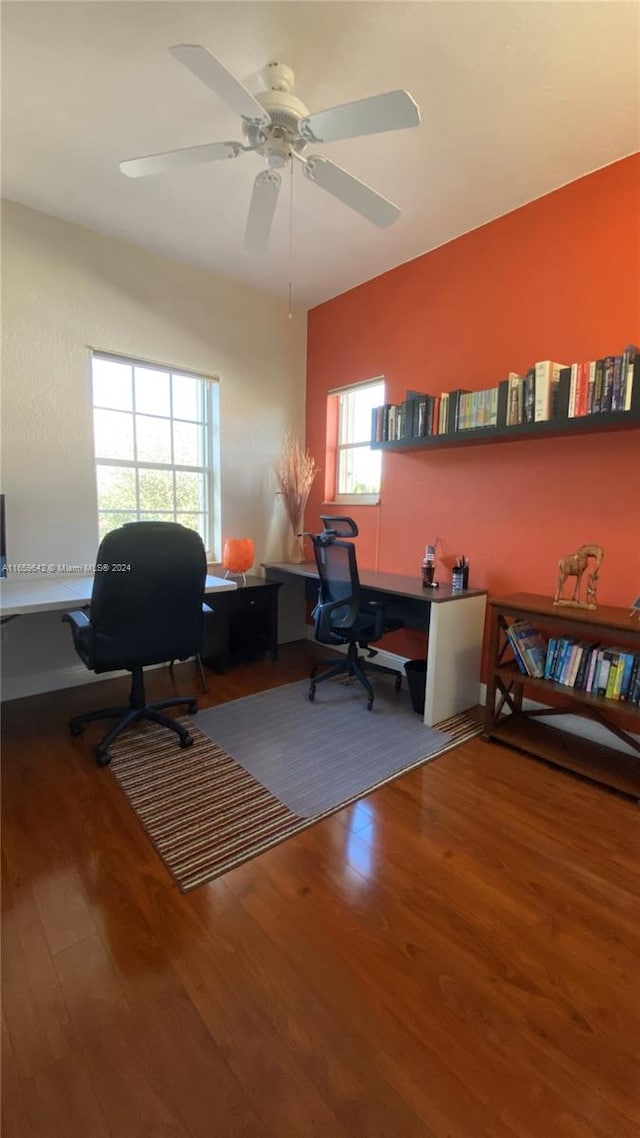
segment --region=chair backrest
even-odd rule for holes
[[[203,631],[203,604],[206,573],[206,554],[202,540],[196,532],[173,522],[136,522],[127,524],[105,536],[98,550],[91,602],[90,616],[94,637],[94,654],[97,667],[115,659],[121,661],[120,667],[140,666],[193,656],[200,651]]]
[[[314,552],[320,583],[318,603],[316,607],[316,637],[326,643],[330,642],[329,628],[337,630],[350,628],[356,620],[361,607],[360,594],[360,587],[355,548],[352,542],[345,541],[332,535],[326,526],[324,532],[312,538]],[[335,604],[337,607],[331,609],[328,621],[322,619],[322,606]],[[341,606],[335,603],[343,600]]]

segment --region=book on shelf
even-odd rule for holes
[[[527,620],[515,620],[507,627],[507,634],[510,642],[515,650],[516,662],[520,659],[525,673],[534,678],[542,678],[544,674],[547,651],[547,640],[539,630]]]
[[[560,371],[565,369],[566,365],[549,360],[535,362],[534,371],[535,399],[534,404],[534,421],[548,421],[554,417],[557,404],[557,395]]]
[[[606,699],[614,699],[613,695],[618,671],[619,653],[617,650],[612,650],[610,654],[610,665],[608,674],[606,687],[604,693]]]
[[[535,368],[530,368],[526,373],[523,380],[523,393],[522,422],[527,423],[533,423],[535,420]]]
[[[524,377],[514,372],[509,372],[508,377],[508,393],[507,402],[506,425],[519,425],[522,421],[522,410]]]

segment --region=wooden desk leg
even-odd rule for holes
[[[485,727],[485,735],[490,736],[495,725],[495,714],[497,685],[496,680],[496,669],[498,658],[500,634],[500,618],[496,608],[492,606],[490,619],[488,653],[488,668],[486,688]]]

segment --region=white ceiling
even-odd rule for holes
[[[3,110],[2,169],[4,197],[285,297],[291,276],[295,304],[315,305],[616,159],[640,149],[639,3],[614,0],[410,2],[189,2],[2,2]],[[241,242],[252,186],[261,161],[255,154],[132,181],[118,171],[121,159],[212,141],[241,138],[239,119],[169,54],[168,46],[180,42],[203,43],[254,92],[260,90],[259,70],[274,58],[296,70],[296,92],[311,112],[399,86],[409,90],[422,109],[420,128],[316,147],[402,207],[402,217],[388,230],[378,230],[303,177],[296,165],[293,187],[293,247],[289,254],[289,196],[283,187],[267,256],[245,254]]]

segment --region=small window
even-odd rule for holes
[[[92,352],[91,364],[94,435],[100,541],[108,532],[127,522],[141,520],[175,521],[197,531],[209,552],[218,553],[219,529],[217,521],[214,455],[217,464],[218,444],[218,381],[117,357]]]
[[[384,403],[385,393],[384,379],[378,379],[333,392],[331,396],[337,400],[337,431],[335,465],[335,500],[345,502],[377,502],[379,497],[381,474],[381,452],[372,450],[370,445],[373,408]]]

